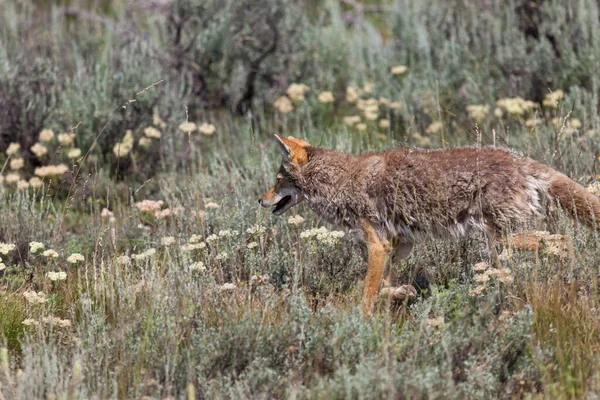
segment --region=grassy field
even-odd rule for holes
[[[459,241],[425,241],[397,268],[402,281],[420,287],[419,295],[408,303],[381,299],[371,319],[360,314],[362,283],[366,270],[366,247],[359,233],[328,225],[302,204],[279,218],[258,206],[256,200],[272,186],[281,158],[272,134],[301,137],[312,144],[353,153],[407,146],[430,148],[494,145],[512,148],[565,173],[600,196],[598,160],[600,153],[600,5],[594,1],[360,1],[215,0],[16,2],[0,3],[0,399],[156,399],[537,398],[600,398],[600,235],[563,218],[558,233],[569,236],[574,251],[540,231],[538,251],[502,253],[510,274],[481,266],[488,258],[484,238],[476,234]]]

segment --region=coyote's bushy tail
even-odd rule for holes
[[[552,199],[558,202],[560,206],[574,218],[583,222],[594,229],[600,230],[600,199],[583,187],[563,174],[554,171],[551,177],[548,192]]]

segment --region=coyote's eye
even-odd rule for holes
[[[277,180],[281,180],[283,179],[283,175],[280,173],[278,174],[277,174],[276,178]]]

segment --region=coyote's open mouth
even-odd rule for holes
[[[286,211],[290,202],[292,201],[292,196],[290,195],[285,195],[280,201],[275,204],[272,213],[276,215],[279,215]]]

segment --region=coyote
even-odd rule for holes
[[[565,175],[518,153],[494,147],[478,148],[470,147],[433,151],[403,148],[377,153],[368,153],[356,156],[312,146],[304,140],[291,137],[287,139],[274,135],[283,156],[275,185],[258,202],[264,207],[273,207],[273,214],[280,215],[304,200],[312,210],[331,223],[349,228],[362,230],[368,249],[368,267],[362,301],[368,313],[372,311],[373,299],[379,288],[387,256],[400,260],[408,257],[415,243],[427,236],[438,238],[464,236],[472,227],[482,231],[487,239],[490,256],[493,262],[500,263],[496,247],[503,234],[512,231],[523,231],[542,219],[555,220],[558,205],[574,218],[596,229],[600,228],[600,200]]]

